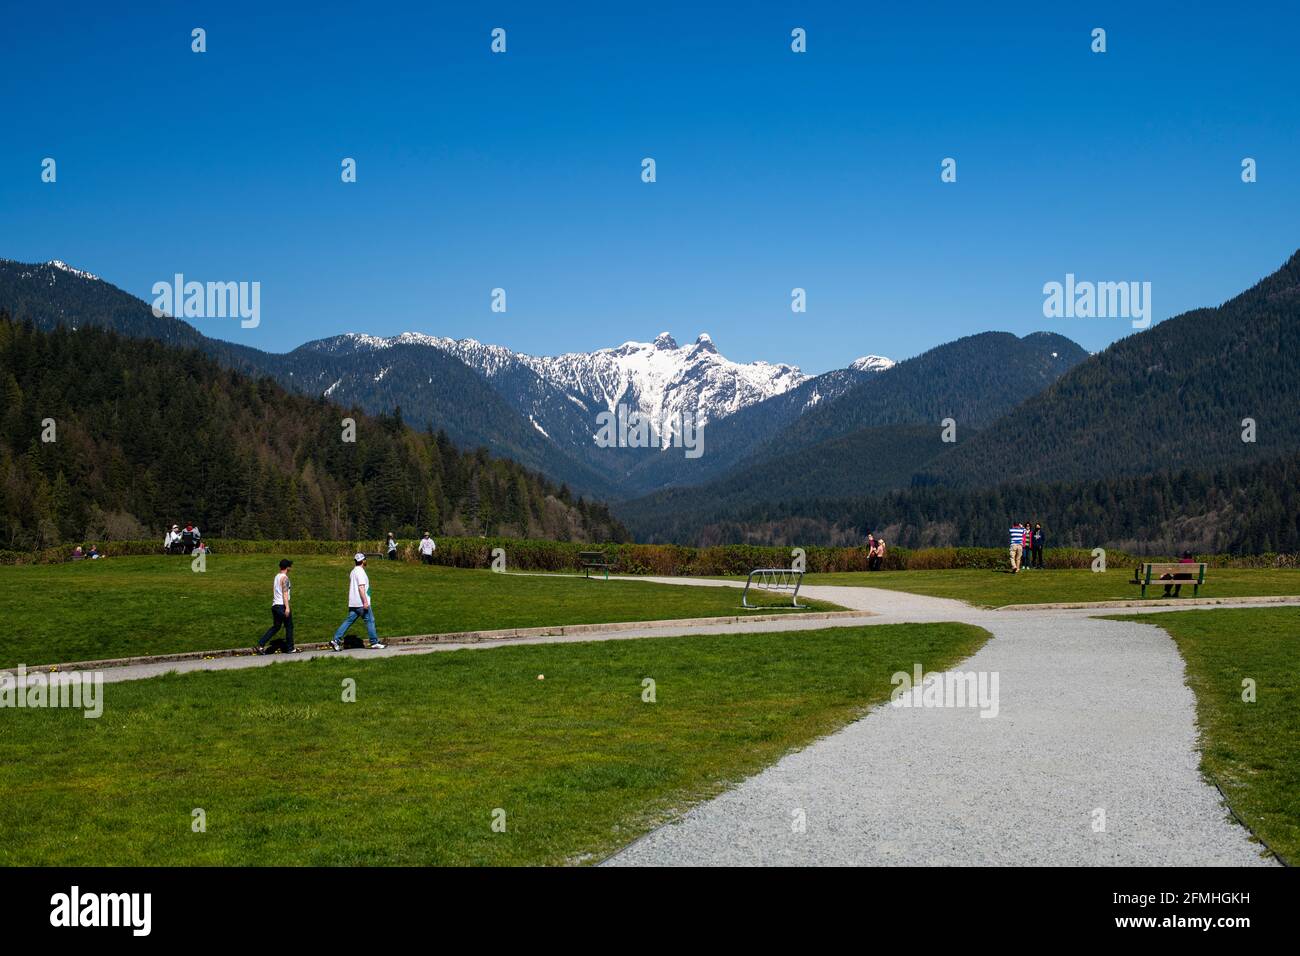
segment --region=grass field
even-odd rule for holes
[[[192,571],[188,557],[124,557],[64,564],[0,567],[0,604],[9,610],[6,637],[0,644],[0,667],[251,646],[270,625],[271,586],[279,558],[213,555],[202,574]],[[734,615],[744,613],[736,587],[703,588],[554,576],[539,577],[378,561],[367,564],[380,637],[484,629]],[[328,640],[346,615],[348,575],[353,562],[346,558],[293,555],[291,604],[297,643]],[[807,602],[819,609],[834,609],[834,605]],[[364,627],[354,624],[353,632],[364,636]]]
[[[1113,567],[1105,573],[1094,573],[1088,570],[1043,570],[1023,571],[1017,575],[999,571],[961,569],[957,570],[857,572],[807,575],[803,581],[808,585],[851,585],[877,587],[939,597],[959,599],[974,605],[992,607],[1019,604],[1140,599],[1140,588],[1131,584],[1132,568]],[[1208,568],[1205,585],[1200,590],[1200,597],[1222,597],[1300,595],[1300,569],[1260,569]],[[1162,588],[1148,589],[1148,599],[1162,595]],[[1183,598],[1192,597],[1192,587],[1183,585]]]
[[[1300,608],[1251,608],[1178,612],[1114,618],[1161,626],[1173,637],[1186,663],[1187,681],[1196,695],[1202,754],[1201,766],[1225,791],[1231,805],[1268,844],[1292,865],[1300,864]],[[1243,679],[1256,681],[1256,702],[1243,702]]]
[[[53,709],[0,711],[0,864],[237,864],[553,864],[594,860],[630,842],[670,814],[757,771],[889,697],[891,674],[923,661],[927,670],[948,668],[977,650],[989,634],[967,624],[924,624],[825,629],[812,631],[497,647],[382,659],[328,657],[236,671],[195,673],[105,685],[103,717]],[[341,702],[343,679],[356,680],[356,702]],[[206,833],[191,832],[192,810],[206,813]],[[642,702],[644,679],[655,680],[656,702]],[[506,832],[490,828],[496,808],[505,810]]]

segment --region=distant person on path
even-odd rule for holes
[[[1017,523],[1010,527],[1010,555],[1011,573],[1018,573],[1021,568],[1025,530],[1021,524]]]
[[[876,540],[872,532],[868,532],[867,536],[866,545],[868,552],[868,571],[874,570],[873,565],[876,552]]]
[[[194,550],[200,540],[200,534],[198,529],[191,523],[187,523],[184,530],[180,534],[180,540],[183,554],[191,554]]]
[[[388,533],[385,550],[388,560],[397,560],[398,546],[392,531]]]
[[[1161,576],[1161,580],[1193,580],[1193,574],[1180,572],[1173,574],[1167,572]],[[1172,596],[1181,597],[1181,584],[1174,585],[1166,584],[1164,588],[1163,596],[1167,597],[1171,596],[1171,586],[1173,590]],[[1190,551],[1184,551],[1179,561],[1180,564],[1195,564],[1195,559]]]
[[[1032,533],[1032,523],[1027,521],[1021,524],[1024,530],[1022,562],[1023,569],[1032,569],[1034,556]]]
[[[297,653],[293,638],[294,626],[291,612],[289,571],[293,563],[290,559],[282,559],[279,563],[279,570],[273,581],[272,626],[263,635],[253,650],[258,654],[265,654],[268,641],[283,628],[285,632],[285,653]]]
[[[364,553],[356,553],[354,557],[355,566],[350,575],[349,582],[349,614],[336,632],[331,642],[333,650],[341,652],[343,638],[353,623],[359,618],[365,621],[372,649],[383,649],[387,646],[380,642],[377,636],[373,612],[370,602],[370,589],[368,577],[365,569],[366,557]]]
[[[1034,552],[1035,568],[1040,569],[1044,569],[1044,550],[1045,536],[1040,523],[1035,523],[1032,538]]]
[[[432,565],[433,561],[433,554],[436,549],[436,544],[427,530],[419,543],[419,552],[423,563],[427,565]]]

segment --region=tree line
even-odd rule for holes
[[[586,541],[622,541],[629,535],[602,502],[588,501],[509,460],[492,457],[485,448],[462,452],[441,432],[417,431],[404,424],[400,408],[380,417],[340,408],[323,399],[292,395],[273,382],[225,369],[196,350],[176,348],[96,328],[39,330],[0,312],[0,549],[32,550],[74,541],[158,536],[173,523],[195,522],[206,537],[363,539],[394,531],[400,536],[434,533],[500,535]]]
[[[1291,454],[1266,461],[1219,469],[1163,471],[1148,475],[1070,482],[1005,484],[991,489],[966,490],[930,485],[864,497],[833,500],[790,499],[742,506],[702,515],[660,516],[649,539],[705,546],[731,542],[765,545],[846,545],[859,543],[869,530],[884,535],[888,542],[910,548],[1001,546],[1007,538],[1010,521],[1041,521],[1047,533],[1049,547],[1118,548],[1136,554],[1175,554],[1187,549],[1200,553],[1262,554],[1300,552],[1300,454]]]

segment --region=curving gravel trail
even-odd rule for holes
[[[862,719],[794,754],[619,852],[606,865],[1271,865],[1245,830],[1231,820],[1217,792],[1199,773],[1193,694],[1183,681],[1184,665],[1171,638],[1154,626],[1096,619],[1076,611],[988,612],[955,602],[866,588],[807,588],[808,595],[880,613],[871,623],[956,619],[983,626],[995,636],[957,669],[999,674],[999,714],[982,719],[977,709],[877,707]],[[1104,810],[1104,832],[1093,828]]]

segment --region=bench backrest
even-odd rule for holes
[[[579,552],[579,559],[582,561],[605,561],[605,556],[604,552]]]
[[[1161,579],[1161,575],[1168,573],[1180,573],[1187,574],[1192,573],[1196,574],[1195,581],[1203,584],[1207,563],[1145,563],[1141,566],[1140,577],[1148,583]]]

